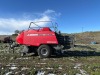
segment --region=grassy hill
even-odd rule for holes
[[[5,37],[11,37],[15,42],[15,39],[17,35],[15,34],[11,34],[13,35],[0,35],[0,40],[4,40]]]
[[[97,43],[100,43],[100,31],[91,32],[93,31],[89,32],[87,32],[79,33],[71,34],[75,36],[75,39],[76,43],[81,44],[89,44],[94,41]],[[0,35],[0,40],[3,40],[4,37],[11,36],[11,37],[14,41],[16,37],[16,35],[12,34],[14,35]],[[66,34],[65,32],[64,35]],[[67,35],[68,35],[68,34],[67,33]]]
[[[100,31],[95,31],[97,32],[89,32],[77,33],[73,35],[75,35],[75,39],[76,43],[82,43],[89,44],[94,41],[97,43],[100,43]]]

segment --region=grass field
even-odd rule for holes
[[[89,45],[84,44],[86,45],[76,45],[75,48],[70,49],[72,50],[64,51],[62,56],[51,56],[51,58],[44,58],[42,59],[38,57],[40,56],[31,56],[30,54],[23,57],[21,57],[19,51],[22,50],[22,46],[18,48],[15,48],[15,53],[12,52],[12,50],[8,50],[8,48],[7,44],[0,44],[0,75],[100,75],[100,44],[91,45],[87,44]]]

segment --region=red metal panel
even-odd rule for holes
[[[31,45],[35,46],[39,46],[41,44],[58,44],[58,42],[56,38],[56,36],[54,32],[47,28],[43,28],[45,29],[37,30],[30,30],[22,32],[21,34],[17,36],[16,41],[20,44]]]

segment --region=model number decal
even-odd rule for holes
[[[58,43],[55,41],[47,41],[47,43]]]

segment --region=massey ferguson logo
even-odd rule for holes
[[[38,34],[27,34],[27,36],[38,36]]]
[[[27,36],[54,36],[54,34],[27,34]]]

